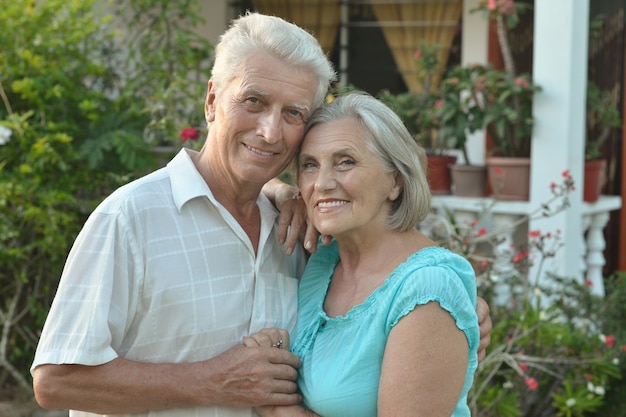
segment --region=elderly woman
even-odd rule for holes
[[[303,407],[263,407],[256,410],[263,416],[314,416],[333,417],[470,416],[467,398],[477,364],[479,329],[476,314],[476,288],[474,271],[465,259],[438,246],[414,227],[428,214],[430,194],[426,178],[424,152],[415,142],[396,114],[378,100],[365,94],[351,93],[337,99],[313,114],[297,160],[298,182],[310,221],[322,234],[334,237],[331,245],[322,245],[309,261],[299,287],[298,321],[291,338],[291,350],[302,359],[298,384],[304,398]]]

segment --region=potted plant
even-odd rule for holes
[[[472,164],[466,147],[467,135],[483,128],[483,109],[477,104],[478,96],[476,89],[476,83],[482,75],[479,67],[455,67],[447,73],[440,86],[440,99],[437,104],[436,114],[439,120],[440,126],[438,132],[439,137],[448,147],[460,150],[463,156],[463,163],[455,163],[450,165],[450,169],[453,186],[453,193],[458,196],[467,197],[480,197],[484,195],[486,179],[486,167]]]
[[[483,125],[486,129],[494,145],[486,161],[489,181],[496,198],[510,200],[527,200],[529,196],[530,164],[530,149],[531,137],[534,121],[532,114],[532,100],[535,93],[541,91],[540,87],[532,83],[530,74],[516,74],[510,46],[508,40],[508,31],[516,26],[519,21],[519,13],[524,12],[530,5],[522,3],[517,3],[512,0],[482,0],[474,11],[483,11],[486,16],[496,22],[498,39],[505,66],[505,70],[497,70],[489,66],[485,66],[483,75],[477,80],[476,89],[480,96],[477,102],[483,112]]]
[[[585,166],[583,196],[585,202],[596,202],[600,196],[603,183],[604,172],[606,168],[606,159],[603,157],[602,148],[609,136],[612,128],[621,126],[621,118],[614,99],[610,91],[602,91],[596,84],[589,82],[587,88],[586,111],[586,127],[587,125],[585,148]]]
[[[425,149],[428,159],[428,179],[432,194],[449,194],[451,181],[448,165],[456,161],[456,156],[445,154],[447,145],[438,133],[440,124],[436,108],[441,105],[440,96],[436,91],[432,83],[433,77],[440,67],[437,55],[440,48],[439,44],[429,45],[423,40],[420,49],[416,51],[415,58],[421,87],[420,91],[413,91],[397,94],[393,94],[386,90],[381,92],[378,97],[395,111],[403,121],[409,131],[413,134],[416,141]]]

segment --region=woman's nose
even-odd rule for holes
[[[334,170],[328,166],[321,166],[318,173],[314,186],[317,191],[324,191],[333,189],[336,187],[337,183]]]

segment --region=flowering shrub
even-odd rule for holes
[[[606,309],[621,308],[623,318],[623,302],[609,297],[601,299],[590,292],[589,284],[541,271],[546,260],[554,257],[562,243],[560,230],[546,231],[532,230],[527,233],[527,244],[522,247],[507,247],[502,233],[524,224],[531,218],[551,216],[567,208],[569,204],[569,192],[575,188],[569,171],[563,171],[562,182],[550,184],[553,197],[527,216],[503,229],[488,229],[481,224],[483,218],[489,214],[490,207],[485,207],[484,213],[475,220],[459,221],[451,215],[433,220],[428,233],[441,244],[466,257],[472,262],[477,273],[479,294],[489,302],[494,327],[486,358],[479,366],[469,399],[474,417],[586,416],[601,409],[607,393],[620,377],[626,346],[624,335],[615,333]],[[538,265],[538,276],[528,276],[530,265]],[[618,326],[622,319],[617,313],[612,319]],[[626,284],[621,291],[626,299]]]

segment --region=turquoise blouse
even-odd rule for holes
[[[442,248],[430,247],[413,254],[393,271],[382,286],[378,288],[361,304],[355,306],[344,316],[329,318],[322,307],[334,269],[339,260],[338,248],[335,241],[329,246],[320,245],[317,252],[310,258],[299,286],[298,320],[292,336],[292,351],[302,359],[298,383],[304,398],[304,405],[324,417],[376,417],[378,389],[383,356],[387,338],[392,328],[418,305],[436,301],[455,318],[457,327],[465,332],[469,346],[469,361],[462,393],[455,408],[453,417],[470,416],[467,397],[477,365],[477,350],[479,342],[479,331],[476,312],[476,288],[475,275],[470,264],[462,257]]]

